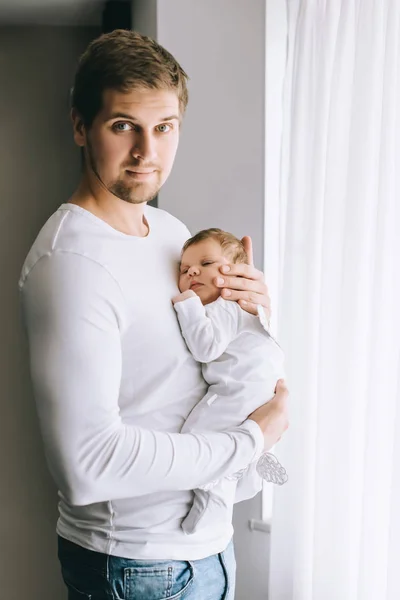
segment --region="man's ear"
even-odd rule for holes
[[[73,126],[73,133],[75,142],[78,146],[83,147],[86,145],[86,131],[85,126],[83,120],[74,107],[70,112],[71,119]]]

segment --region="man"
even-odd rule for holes
[[[115,31],[92,42],[80,61],[72,96],[72,115],[75,143],[82,149],[84,166],[81,181],[75,193],[45,224],[26,259],[19,281],[29,342],[32,379],[48,465],[59,490],[59,558],[70,598],[122,598],[127,599],[189,598],[207,600],[233,597],[234,579],[231,514],[208,530],[185,536],[180,525],[190,507],[193,488],[246,467],[264,448],[269,449],[287,428],[286,389],[281,383],[273,400],[253,414],[239,427],[224,433],[179,434],[183,422],[206,389],[199,367],[185,346],[170,299],[177,293],[177,267],[180,249],[190,233],[175,217],[145,204],[156,195],[170,173],[178,146],[180,126],[187,102],[186,75],[174,58],[154,41],[131,31]],[[269,298],[260,272],[250,265],[232,265],[229,274],[223,277],[223,295],[255,314],[257,303],[268,308]]]

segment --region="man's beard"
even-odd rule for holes
[[[153,200],[157,195],[161,187],[157,181],[150,187],[134,182],[132,186],[127,185],[123,180],[119,178],[107,185],[102,179],[99,173],[94,156],[91,144],[88,139],[87,150],[90,167],[102,186],[115,196],[124,201],[133,204],[139,204]]]
[[[139,184],[134,186],[134,187],[126,185],[121,179],[117,179],[112,183],[106,186],[109,191],[123,201],[133,204],[138,204],[151,201],[156,197],[161,186],[154,185],[150,188]]]

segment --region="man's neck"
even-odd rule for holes
[[[90,212],[107,223],[112,227],[117,230],[128,235],[139,237],[144,237],[148,235],[149,229],[147,222],[144,215],[145,202],[138,204],[132,204],[120,199],[107,190],[95,185],[91,185],[84,175],[77,189],[71,197],[68,202],[79,206]]]

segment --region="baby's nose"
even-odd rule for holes
[[[197,273],[199,273],[199,269],[197,267],[193,266],[191,267],[190,267],[189,271],[189,275],[193,275]]]

